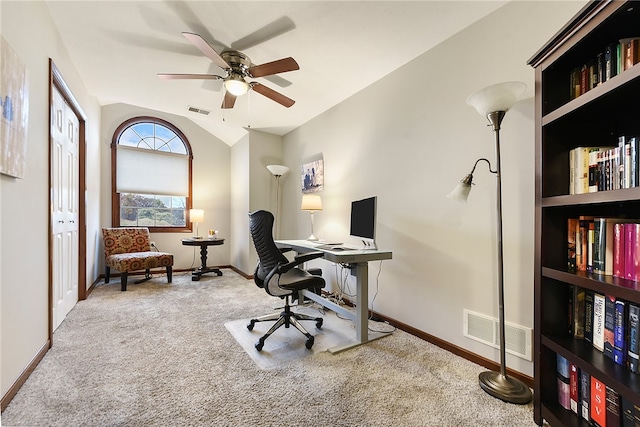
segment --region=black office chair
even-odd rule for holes
[[[314,343],[314,338],[302,325],[299,321],[304,320],[316,321],[316,328],[322,328],[323,318],[315,317],[292,312],[290,305],[290,297],[297,297],[299,291],[305,289],[312,290],[317,293],[326,285],[320,269],[313,269],[314,274],[296,267],[303,263],[323,256],[322,252],[312,252],[298,255],[291,262],[276,245],[272,235],[274,216],[268,211],[260,210],[249,214],[250,220],[250,231],[259,260],[254,275],[254,280],[257,286],[264,289],[270,295],[285,299],[284,310],[279,314],[273,314],[251,319],[247,327],[251,332],[256,322],[271,321],[277,321],[255,345],[258,352],[262,350],[265,340],[283,324],[287,329],[291,324],[307,337],[306,348],[310,350]]]

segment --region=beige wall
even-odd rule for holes
[[[502,158],[506,315],[507,321],[533,328],[534,186],[534,119],[533,102],[534,72],[525,62],[582,6],[583,2],[519,2],[512,2],[335,107],[285,136],[285,164],[295,171],[309,158],[323,157],[325,170],[322,211],[315,214],[315,235],[320,238],[359,244],[348,237],[350,201],[378,195],[377,240],[380,248],[393,251],[393,260],[370,264],[369,286],[370,304],[376,311],[485,357],[499,361],[498,350],[463,337],[463,308],[498,318],[497,296],[495,204],[495,178],[482,163],[475,172],[475,184],[467,205],[460,206],[445,196],[470,169],[479,157],[495,158],[493,136],[486,120],[464,102],[468,95],[490,84],[512,80],[524,81],[529,86],[522,99],[504,119],[502,134]],[[309,234],[309,215],[299,210],[301,194],[297,178],[285,182],[282,235],[286,238],[303,238]],[[531,376],[534,364],[508,354],[508,366]],[[326,276],[335,284],[334,267],[321,261]],[[349,278],[351,290],[356,284]]]
[[[209,229],[219,230],[219,234],[227,244],[231,230],[230,220],[231,192],[230,179],[231,169],[230,162],[231,148],[226,144],[186,118],[184,117],[124,104],[113,104],[102,107],[102,127],[101,150],[102,166],[105,171],[110,171],[111,157],[110,145],[115,131],[120,124],[131,118],[141,116],[154,116],[170,122],[183,132],[190,144],[193,152],[192,183],[193,207],[205,210],[205,221],[197,226],[201,236]],[[152,238],[160,250],[174,253],[174,270],[200,266],[200,257],[199,248],[181,245],[181,239],[195,234],[195,227],[192,233],[152,233]],[[102,196],[102,225],[111,226],[111,180],[110,173],[104,173],[101,180]],[[208,265],[230,265],[230,245],[226,244],[209,249]]]
[[[0,339],[1,387],[3,396],[46,343],[48,336],[48,229],[49,195],[48,173],[49,169],[49,58],[53,59],[87,118],[86,138],[87,192],[87,285],[91,285],[95,277],[96,236],[99,225],[99,187],[100,166],[99,162],[100,120],[99,104],[87,92],[54,28],[46,6],[40,2],[21,2],[1,1],[0,6],[1,34],[27,67],[29,86],[29,107],[27,165],[25,179],[15,179],[0,174],[0,308],[1,330]]]

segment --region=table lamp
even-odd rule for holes
[[[301,206],[301,210],[308,211],[310,212],[311,224],[311,235],[306,239],[312,241],[316,241],[319,239],[314,236],[314,211],[322,211],[322,204],[321,199],[319,195],[309,194],[304,194],[302,200]]]
[[[198,228],[198,224],[202,222],[204,222],[204,210],[200,209],[190,209],[189,212],[190,222],[196,224],[196,235],[192,237],[194,238],[192,239],[199,239],[203,238],[199,235]]]

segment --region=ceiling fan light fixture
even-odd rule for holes
[[[236,74],[232,74],[228,79],[224,81],[224,85],[226,90],[235,96],[239,96],[243,95],[248,91],[249,87],[248,83],[241,76]]]

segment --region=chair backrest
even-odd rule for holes
[[[252,238],[259,260],[254,276],[254,280],[259,287],[265,287],[265,281],[269,273],[279,264],[285,264],[289,262],[278,248],[274,241],[272,233],[274,221],[274,217],[269,211],[260,210],[249,214],[249,227]],[[266,291],[273,295],[272,291],[276,292],[267,288]]]
[[[102,228],[105,256],[125,253],[140,252],[147,252],[151,250],[149,229],[145,227],[122,227],[118,228]]]

